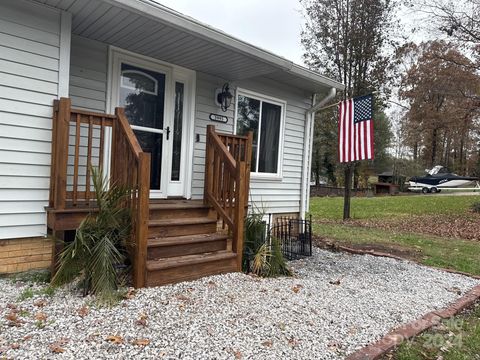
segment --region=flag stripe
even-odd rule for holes
[[[339,150],[338,152],[339,156],[339,160],[340,162],[344,162],[344,151],[343,128],[343,107],[344,109],[343,103],[339,103],[339,118],[340,120],[338,125],[339,131],[338,130],[339,138]]]
[[[370,129],[369,133],[370,149],[370,153],[372,160],[374,156],[374,139],[373,135],[374,133],[373,120],[371,120],[369,121]]]

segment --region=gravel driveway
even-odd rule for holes
[[[393,259],[335,253],[314,249],[314,257],[290,263],[297,276],[290,278],[262,279],[237,273],[210,277],[174,285],[140,290],[131,298],[112,308],[96,308],[91,299],[73,295],[59,290],[52,298],[38,295],[20,302],[17,298],[30,284],[14,284],[6,279],[0,280],[0,357],[20,359],[64,358],[79,359],[248,359],[339,359],[383,335],[395,326],[415,319],[432,310],[442,308],[480,282],[472,279]],[[17,314],[12,321],[12,312]]]

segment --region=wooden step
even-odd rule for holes
[[[173,237],[155,238],[148,240],[148,246],[147,259],[149,260],[194,254],[198,254],[223,250],[227,250],[228,236],[225,234],[213,233],[211,234],[204,234],[180,236]]]
[[[209,206],[204,205],[202,201],[188,201],[183,201],[150,203],[149,210],[151,220],[172,219],[195,217],[204,217],[208,216],[211,210]]]
[[[207,217],[193,217],[189,218],[168,219],[154,220],[149,220],[149,228],[148,237],[152,238],[181,236],[188,235],[207,234],[216,232],[217,222],[215,218]]]
[[[211,275],[232,272],[236,272],[236,254],[230,251],[219,251],[216,252],[192,255],[188,255],[156,260],[151,260],[147,261],[147,275],[146,286],[157,286],[166,284],[192,280]]]

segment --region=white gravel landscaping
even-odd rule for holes
[[[290,278],[262,279],[237,273],[210,277],[174,285],[140,290],[131,298],[112,308],[97,308],[91,299],[58,290],[53,297],[38,294],[23,301],[17,299],[30,285],[35,291],[39,286],[15,283],[8,279],[0,279],[0,358],[29,359],[233,359],[342,359],[348,354],[385,334],[392,328],[420,317],[427,312],[444,307],[478,284],[477,280],[394,259],[336,253],[314,249],[314,257],[290,263],[296,275]]]

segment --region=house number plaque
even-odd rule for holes
[[[212,121],[223,123],[227,123],[228,121],[228,117],[224,115],[211,113],[210,112],[209,119]]]

